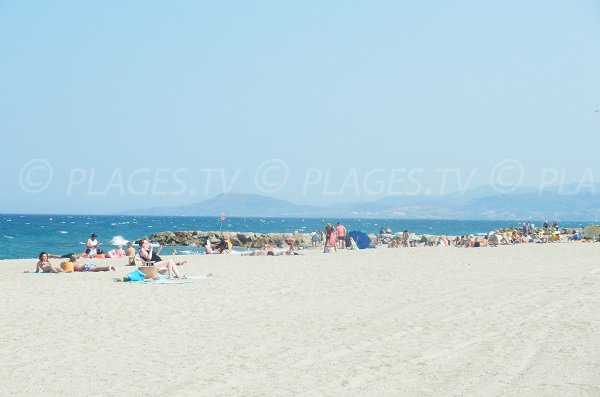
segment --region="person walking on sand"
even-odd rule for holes
[[[344,249],[345,245],[346,228],[339,222],[338,221],[336,228],[337,240],[340,249]]]

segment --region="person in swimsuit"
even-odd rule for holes
[[[39,260],[36,266],[36,270],[35,273],[39,273],[40,271],[44,273],[59,273],[63,272],[62,268],[52,266],[50,262],[49,263],[48,255],[46,252],[42,252],[38,255]]]
[[[136,252],[134,247],[133,247],[131,242],[127,242],[127,247],[125,253],[125,254],[128,258],[128,262],[127,266],[133,266],[136,264],[135,261]]]
[[[73,272],[99,272],[112,271],[116,271],[116,267],[114,265],[106,266],[98,266],[94,264],[89,263],[83,264],[76,262],[76,256],[71,256],[70,260],[73,264]]]
[[[336,231],[334,227],[329,223],[326,224],[325,233],[324,252],[328,251],[327,247],[333,247],[333,248],[337,253],[336,242]]]
[[[340,249],[344,249],[346,232],[346,229],[339,221],[335,229],[336,229],[337,238],[339,246]]]
[[[109,251],[105,253],[105,257],[108,258],[120,258],[125,256],[125,251],[123,250],[121,245],[119,245],[117,249],[114,249]]]
[[[69,253],[61,255],[48,253],[48,258],[53,259],[68,259],[72,256],[76,256],[78,258],[86,255],[85,252],[83,253],[77,254],[73,253]]]
[[[184,277],[179,273],[177,268],[177,264],[171,260],[162,260],[157,254],[153,252],[152,247],[146,239],[144,239],[139,242],[140,247],[139,252],[140,257],[144,263],[151,262],[150,266],[154,266],[160,269],[165,269],[168,273],[169,279],[173,279],[177,278],[180,279]],[[154,261],[154,259],[159,259],[158,261]],[[179,264],[182,265],[183,263]]]
[[[205,247],[204,245],[205,254],[213,254],[213,247],[211,242],[209,238],[207,236]]]

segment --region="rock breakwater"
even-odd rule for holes
[[[298,233],[268,233],[234,232],[198,231],[166,231],[153,234],[150,237],[151,240],[166,246],[190,246],[201,247],[205,245],[208,238],[213,243],[217,243],[222,235],[227,236],[234,246],[252,248],[261,248],[267,245],[283,247],[286,239],[291,238],[294,240],[296,245],[302,245],[309,246],[311,241],[310,234]]]

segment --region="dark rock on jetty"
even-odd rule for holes
[[[228,236],[233,246],[253,248],[262,248],[267,244],[274,246],[283,247],[288,245],[284,241],[290,237],[295,241],[295,245],[302,246],[310,246],[311,242],[310,235],[301,233],[262,233],[240,232],[191,231],[177,231],[175,232],[168,231],[156,233],[150,236],[150,240],[157,242],[165,246],[192,246],[201,247],[205,245],[207,238],[213,243],[219,242],[221,235]]]

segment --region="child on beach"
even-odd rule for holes
[[[41,271],[44,273],[60,273],[64,271],[61,268],[57,267],[53,267],[50,263],[48,258],[48,254],[45,252],[41,252],[39,255],[39,260],[36,266],[36,270],[35,273],[39,273]]]

